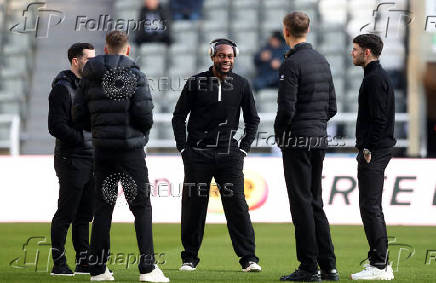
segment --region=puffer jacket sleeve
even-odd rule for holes
[[[150,90],[147,79],[144,73],[138,71],[136,72],[137,78],[137,88],[135,93],[131,99],[131,118],[132,126],[136,128],[146,135],[147,135],[151,128],[153,124],[153,116],[152,112],[153,106],[152,98]]]

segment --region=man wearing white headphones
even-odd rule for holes
[[[184,164],[185,176],[182,198],[181,236],[184,249],[181,254],[182,262],[181,271],[194,271],[199,262],[198,253],[202,241],[208,204],[210,184],[213,176],[220,191],[221,198],[233,247],[244,272],[256,272],[261,271],[261,267],[257,264],[259,260],[255,254],[255,237],[244,193],[244,181],[243,168],[244,158],[250,150],[251,144],[254,140],[260,120],[256,110],[254,98],[248,80],[232,72],[233,62],[239,51],[235,43],[227,39],[218,39],[211,41],[209,51],[213,64],[208,71],[197,74],[190,78],[186,83],[174,111],[172,123],[175,136],[177,149],[181,152]],[[238,127],[241,107],[245,124],[245,134],[239,143],[234,137]],[[186,126],[187,115],[191,115]]]

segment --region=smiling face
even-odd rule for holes
[[[217,72],[223,75],[225,75],[231,71],[233,67],[234,61],[234,52],[232,46],[231,46],[227,44],[223,44],[216,46],[216,52],[212,59],[214,63],[214,67]]]

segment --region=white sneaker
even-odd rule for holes
[[[104,273],[98,275],[92,276],[91,276],[90,280],[93,281],[113,281],[115,280],[112,273],[111,273],[107,267]]]
[[[181,271],[192,271],[196,270],[196,267],[194,267],[193,263],[189,262],[185,263],[183,263],[181,267],[178,269]]]
[[[254,262],[252,262],[250,261],[248,266],[247,267],[242,269],[243,272],[260,272],[262,270],[261,266]]]
[[[140,274],[139,281],[152,282],[170,282],[170,279],[166,277],[165,276],[162,271],[161,271],[157,265],[155,265],[155,270],[154,268],[151,272],[144,274]]]
[[[351,277],[352,280],[393,280],[394,278],[392,267],[389,265],[384,269],[379,269],[375,267],[370,265],[366,265],[362,271],[358,273],[352,274]]]

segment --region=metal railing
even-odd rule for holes
[[[339,113],[329,121],[329,124],[337,124],[335,125],[350,123],[355,123],[357,117],[357,113]],[[155,124],[160,124],[156,127],[172,127],[171,122],[172,117],[172,113],[154,113],[154,120]],[[175,143],[173,139],[169,140],[165,139],[151,139],[147,147],[175,147]],[[273,123],[276,116],[276,113],[259,113],[261,123]],[[355,137],[346,137],[341,139],[342,148],[353,148],[355,145]],[[407,123],[409,119],[409,115],[406,113],[395,113],[395,123]],[[404,148],[408,147],[409,143],[408,139],[397,139],[396,147]],[[258,146],[261,147],[272,147],[272,145],[265,144],[265,146]],[[256,142],[252,143],[252,147],[256,147]],[[272,136],[273,132],[273,128],[271,128],[270,133]],[[239,121],[243,123],[243,120]]]

